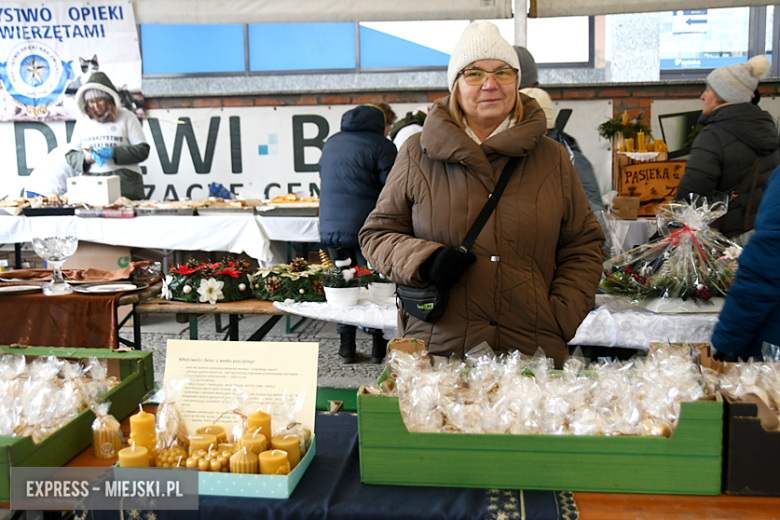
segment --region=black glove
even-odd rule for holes
[[[714,351],[712,356],[715,360],[723,362],[738,362],[738,358],[721,351]]]
[[[440,289],[447,289],[454,285],[460,277],[472,263],[476,261],[476,257],[474,254],[453,248],[446,248],[438,250],[434,253],[420,266],[419,273],[422,279],[435,285]]]

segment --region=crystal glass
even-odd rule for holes
[[[35,253],[52,266],[53,270],[52,281],[43,287],[43,293],[46,295],[59,295],[72,293],[73,289],[64,279],[61,270],[62,264],[71,256],[75,253],[78,245],[78,238],[69,234],[68,236],[57,236],[41,238],[33,238],[32,242]]]

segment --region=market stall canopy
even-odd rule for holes
[[[764,6],[769,4],[764,0],[687,0],[683,3],[678,0],[530,0],[529,17],[536,18],[614,14],[648,12],[673,11],[684,8],[686,11],[698,9],[707,9],[750,6]]]
[[[279,23],[391,21],[412,20],[461,20],[513,18],[512,0],[395,0],[391,2],[384,0],[225,0],[217,3],[212,0],[133,0],[137,23],[149,24]]]

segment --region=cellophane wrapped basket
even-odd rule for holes
[[[624,296],[633,302],[654,298],[692,300],[699,304],[711,304],[711,298],[725,295],[733,281],[738,267],[738,259],[742,248],[711,227],[712,223],[727,212],[727,204],[725,200],[710,202],[705,198],[694,198],[689,202],[673,202],[659,206],[657,213],[658,227],[663,237],[611,258],[604,263],[604,275],[600,285],[608,294]]]

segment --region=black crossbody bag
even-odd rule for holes
[[[397,296],[403,309],[412,316],[423,321],[432,323],[439,319],[445,311],[448,299],[448,289],[440,289],[433,284],[422,287],[399,285],[397,287]],[[494,190],[488,201],[478,216],[458,250],[466,254],[483,228],[496,206],[507,184],[512,172],[520,161],[520,157],[513,157],[508,161]]]

